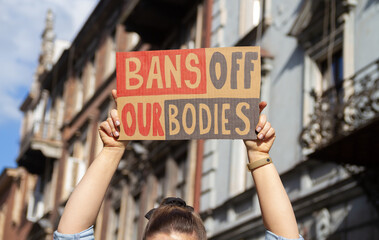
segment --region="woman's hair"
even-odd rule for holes
[[[162,202],[158,208],[150,210],[145,216],[149,221],[146,227],[143,239],[146,240],[147,238],[159,233],[164,233],[169,234],[173,232],[183,233],[191,235],[194,234],[198,240],[206,240],[206,233],[205,228],[201,219],[199,215],[195,213],[193,208],[186,205],[185,201],[179,198],[165,198]]]

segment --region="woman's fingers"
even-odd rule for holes
[[[262,130],[265,125],[267,121],[267,119],[266,115],[262,114],[263,115],[260,115],[258,123],[256,127],[256,131],[259,132]]]
[[[119,127],[120,125],[120,120],[118,116],[118,111],[116,109],[112,109],[110,112],[110,117],[111,117],[113,122],[116,127]]]
[[[258,135],[258,139],[262,140],[265,139],[267,133],[271,127],[271,124],[270,123],[266,121],[265,125],[264,126],[261,131],[260,131]]]
[[[112,129],[111,128],[108,122],[109,121],[105,121],[100,124],[100,129],[107,133],[108,135],[113,137]]]
[[[119,136],[119,132],[117,130],[115,126],[112,118],[110,116],[107,120],[108,123],[110,128],[111,128],[111,133],[112,131],[113,136],[117,137]]]
[[[265,136],[265,139],[269,139],[275,136],[275,130],[272,126],[268,131]]]
[[[117,90],[114,89],[110,92],[112,92],[112,96],[114,100],[115,104],[116,108],[117,106],[117,100],[116,102],[117,98]]]

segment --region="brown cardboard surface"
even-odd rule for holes
[[[117,53],[117,73],[118,111],[121,118],[120,140],[134,139],[139,140],[201,139],[256,139],[255,127],[258,122],[261,72],[259,47],[231,47],[229,48],[218,48],[133,52],[123,52]]]

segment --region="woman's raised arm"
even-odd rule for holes
[[[251,171],[255,184],[260,204],[264,224],[267,229],[277,235],[287,238],[298,239],[299,235],[296,219],[290,201],[274,164],[266,164]],[[258,140],[245,140],[249,162],[252,163],[260,160],[269,158],[269,152],[275,139],[275,131],[267,120],[266,116],[262,114],[259,119],[259,122],[256,128],[258,135]],[[266,107],[267,103],[261,102],[259,106],[261,112]],[[279,159],[273,159],[274,163],[275,160],[279,161]]]
[[[90,227],[95,221],[111,179],[116,170],[128,142],[120,142],[115,139],[119,136],[118,129],[120,123],[117,112],[114,108],[110,113],[110,117],[106,121],[102,122],[99,129],[99,133],[104,146],[100,153],[95,159],[69,198],[58,226],[58,233],[71,234],[78,233]],[[117,94],[116,90],[112,90],[112,95],[116,101]]]

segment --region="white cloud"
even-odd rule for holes
[[[21,121],[21,114],[18,109],[21,103],[26,95],[33,80],[33,75],[37,66],[41,43],[41,35],[44,27],[46,12],[50,7],[55,15],[55,32],[58,39],[72,40],[80,29],[94,7],[99,0],[41,0],[37,1],[29,0],[12,0],[10,1],[0,1],[0,105],[0,126],[9,121]]]

